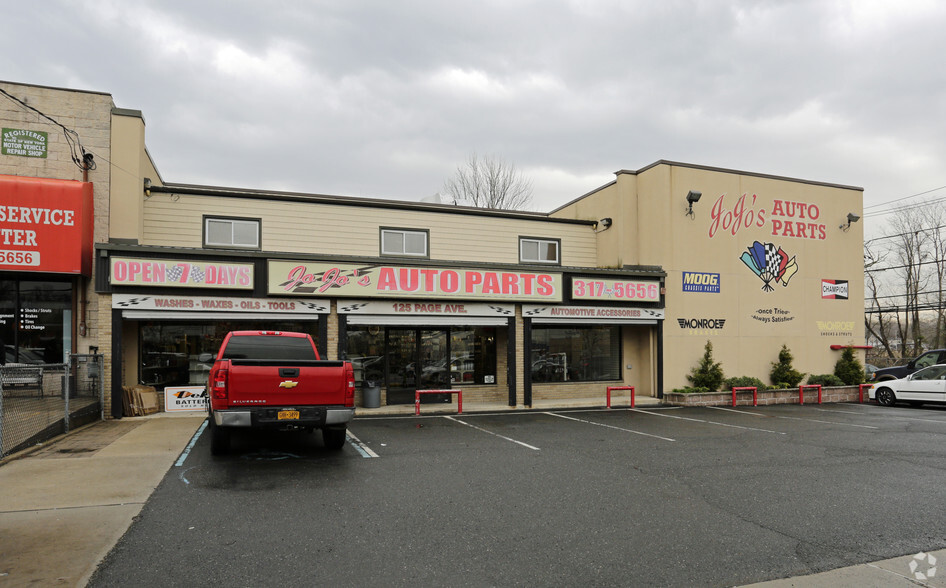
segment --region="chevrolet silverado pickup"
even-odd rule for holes
[[[345,443],[347,426],[354,416],[354,374],[351,362],[343,361],[321,360],[313,340],[308,334],[273,331],[233,331],[226,335],[217,354],[209,376],[209,426],[212,454],[219,455],[229,451],[232,431],[242,429],[321,430],[324,444],[328,449],[339,450]]]

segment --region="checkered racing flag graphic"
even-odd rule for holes
[[[122,301],[116,303],[116,306],[125,307],[135,306],[150,299],[152,297],[138,297],[132,298]]]
[[[489,308],[492,309],[498,313],[496,314],[506,315],[510,315],[514,312],[513,311],[507,308],[496,306],[489,305]]]
[[[205,273],[203,269],[196,265],[192,264],[190,266],[190,281],[197,283],[203,283],[205,280]]]
[[[168,267],[166,272],[167,280],[170,282],[179,282],[183,273],[183,268],[179,265],[173,265]]]
[[[350,313],[355,312],[368,305],[365,303],[356,303],[341,307],[340,310],[341,312]]]

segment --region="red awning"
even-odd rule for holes
[[[0,270],[76,274],[91,276],[93,240],[93,184],[86,182],[0,175]]]

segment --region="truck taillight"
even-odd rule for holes
[[[228,369],[218,369],[213,375],[211,384],[213,388],[211,392],[214,399],[226,400],[228,397],[227,385],[228,385]]]
[[[353,365],[349,362],[345,362],[345,369],[346,389],[345,394],[345,406],[354,406],[355,384]]]

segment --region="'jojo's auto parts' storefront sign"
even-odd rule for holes
[[[479,299],[558,302],[562,300],[562,274],[553,273],[401,266],[316,263],[270,260],[268,267],[268,294],[303,296]]]

